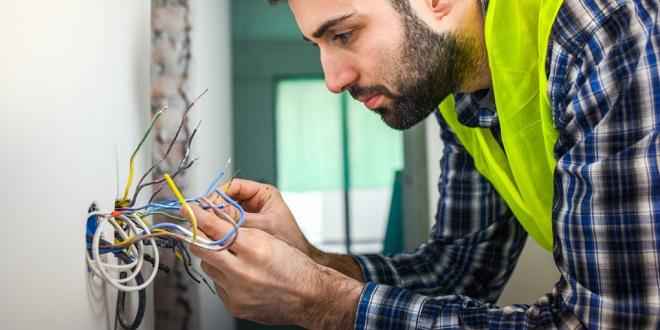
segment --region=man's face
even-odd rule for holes
[[[335,94],[347,89],[352,96],[380,115],[385,123],[394,129],[407,129],[427,117],[448,94],[457,90],[464,82],[464,78],[473,72],[475,53],[467,40],[454,31],[435,32],[413,13],[406,0],[393,4],[393,0],[366,1],[354,0],[290,0],[289,5],[305,38],[318,45],[327,87]]]

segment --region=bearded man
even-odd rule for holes
[[[293,324],[309,328],[447,329],[462,328],[575,328],[636,329],[660,327],[660,67],[660,31],[657,0],[287,0],[304,38],[319,47],[327,88],[335,94],[346,90],[395,129],[408,129],[434,112],[440,126],[444,149],[437,216],[429,240],[413,252],[394,255],[339,255],[321,252],[307,241],[275,187],[237,179],[227,192],[250,212],[229,254],[191,248],[202,260],[202,268],[214,281],[220,297],[233,315],[269,324]],[[553,290],[531,305],[493,306],[514,267],[528,234],[553,254],[561,276]],[[208,211],[194,207],[201,230],[216,240],[233,228]]]

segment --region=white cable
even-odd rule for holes
[[[90,257],[89,252],[85,254],[89,266],[95,274],[118,289],[122,291],[130,292],[142,290],[152,283],[158,270],[159,258],[159,254],[158,247],[154,238],[149,238],[153,253],[154,259],[154,266],[148,279],[144,281],[141,285],[131,286],[123,284],[134,279],[141,270],[144,264],[144,245],[143,240],[139,240],[128,246],[135,260],[128,264],[122,264],[106,263],[101,260],[100,245],[100,238],[105,226],[109,223],[119,235],[124,240],[134,236],[151,234],[149,227],[140,217],[133,213],[117,216],[129,225],[128,233],[116,222],[115,218],[107,214],[104,214],[98,211],[88,213],[88,217],[94,216],[98,216],[99,220],[92,242],[92,249],[93,258]],[[185,237],[183,241],[207,250],[216,251],[220,251],[226,248],[222,245],[216,245],[209,239],[198,237],[196,242],[192,238],[192,232],[186,228],[176,224],[173,224]],[[110,272],[121,272],[128,273],[128,277],[121,279],[111,276]]]
[[[102,276],[106,281],[114,286],[119,290],[131,292],[132,291],[138,291],[143,289],[151,283],[155,277],[157,271],[157,267],[154,268],[150,277],[142,284],[138,286],[129,286],[121,284],[118,280],[112,277],[102,265],[100,262],[97,266],[99,266],[98,269]],[[93,244],[93,251],[95,260],[100,260],[100,249],[99,251],[100,234],[102,230],[97,230],[94,237]],[[154,257],[156,265],[158,264],[159,260],[157,249],[154,249]],[[99,229],[105,226],[105,224],[108,219],[103,218],[99,225]],[[155,242],[151,243],[155,246]],[[148,227],[146,230],[148,231]]]
[[[102,263],[99,261],[103,266],[112,270],[116,270],[125,269],[121,272],[129,273],[124,279],[117,279],[118,283],[127,283],[136,277],[139,273],[142,267],[144,259],[144,246],[142,241],[139,241],[137,249],[134,244],[129,245],[135,260],[129,264],[114,264]],[[119,233],[121,238],[125,240],[130,237],[119,225],[114,218],[107,219]],[[121,215],[122,219],[129,224],[129,234],[131,229],[137,234],[139,229],[127,218]]]
[[[155,240],[152,238],[149,239],[152,246],[154,261],[154,266],[150,275],[141,285],[134,286],[130,286],[122,284],[122,280],[112,277],[105,268],[116,265],[109,264],[101,262],[100,245],[100,237],[103,229],[108,221],[108,217],[100,217],[100,220],[92,242],[92,251],[94,258],[92,261],[87,253],[87,259],[95,273],[118,289],[122,291],[130,292],[142,290],[152,283],[158,270],[159,258],[159,252]],[[138,234],[138,230],[134,223],[125,217],[121,219],[129,222],[129,227],[135,230],[135,234]],[[137,221],[147,235],[151,233],[148,227],[139,221]],[[144,247],[143,244],[139,254],[141,260],[143,257],[142,251]],[[127,235],[126,231],[120,230],[120,235]],[[134,273],[136,273],[141,269],[137,268]],[[125,236],[124,240],[129,236]]]
[[[129,246],[132,255],[136,255],[140,256],[135,259],[135,260],[128,264],[120,264],[102,263],[107,268],[118,271],[121,270],[129,270],[135,268],[136,265],[138,265],[139,261],[138,259],[141,257],[143,246],[139,244],[137,249],[134,245]],[[122,239],[126,239],[130,237],[117,223],[111,216],[107,221],[110,223],[119,234]],[[133,225],[134,229],[137,228]]]

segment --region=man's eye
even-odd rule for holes
[[[338,41],[341,43],[345,43],[349,42],[354,33],[350,32],[344,32],[346,33],[341,33],[337,34],[333,37],[333,41]]]

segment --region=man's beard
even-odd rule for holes
[[[391,100],[392,107],[374,109],[388,126],[401,130],[407,129],[420,122],[435,110],[441,101],[451,93],[457,91],[464,83],[464,79],[475,71],[476,56],[474,42],[454,32],[447,32],[440,34],[433,31],[413,13],[406,0],[401,9],[405,36],[399,61],[392,61],[391,65],[393,70],[387,75],[394,78],[393,84],[397,91],[391,91],[381,85],[369,86],[361,86],[355,85],[348,88],[353,98],[364,97],[376,94],[382,94]],[[385,81],[386,77],[379,77]]]

